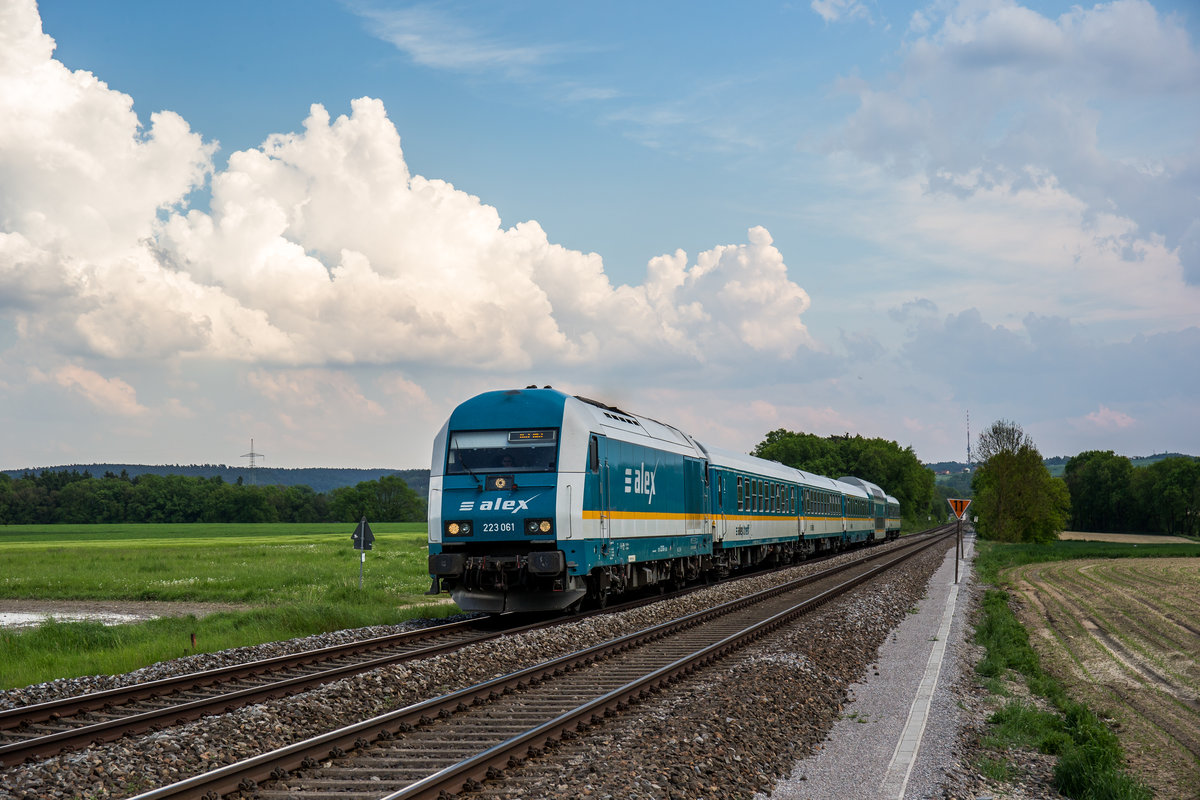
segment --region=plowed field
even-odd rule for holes
[[[1096,713],[1113,718],[1134,773],[1148,782],[1162,798],[1200,798],[1200,598],[1200,558],[1182,559],[1154,558],[1068,561],[1027,565],[1005,572],[1022,607],[1019,613],[1044,666],[1066,685],[1070,694],[1086,702]]]

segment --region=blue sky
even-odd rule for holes
[[[1130,456],[1200,447],[1200,51],[1195,4],[1124,1],[1086,5],[1011,2],[655,4],[280,2],[185,4],[0,1],[0,201],[0,415],[0,468],[79,462],[236,463],[252,438],[273,466],[423,466],[435,432],[456,402],[486,389],[547,383],[674,423],[711,444],[747,452],[772,428],[885,437],[913,447],[923,461],[965,458],[967,411],[974,433],[998,418],[1019,422],[1047,456],[1110,448]]]

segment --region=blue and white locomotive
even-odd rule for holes
[[[708,448],[673,426],[549,388],[529,388],[480,394],[457,407],[434,440],[429,499],[429,570],[434,582],[430,593],[446,590],[463,610],[493,613],[577,608],[587,599],[602,605],[612,596],[647,586],[680,584],[707,575],[717,576],[767,561],[786,563],[813,553],[899,536],[899,504],[874,484],[855,478],[829,479],[754,457]]]

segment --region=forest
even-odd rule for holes
[[[205,477],[145,473],[134,476],[109,472],[98,478],[88,472],[43,470],[40,474],[27,473],[18,478],[0,473],[0,524],[108,523],[277,522],[354,522],[365,516],[373,522],[423,522],[426,518],[426,501],[398,475],[389,475],[320,493],[307,486],[247,485],[240,479],[231,484],[219,476]]]
[[[1072,527],[1083,531],[1157,533],[1194,536],[1200,534],[1200,460],[1186,456],[1165,458],[1143,467],[1135,467],[1130,459],[1110,451],[1088,451],[1069,458],[1063,476],[1070,494]]]

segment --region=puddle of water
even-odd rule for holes
[[[0,627],[22,627],[35,626],[49,618],[53,618],[61,622],[82,621],[96,621],[106,625],[114,625],[142,620],[144,617],[136,615],[107,612],[48,613],[44,612],[0,612]]]

